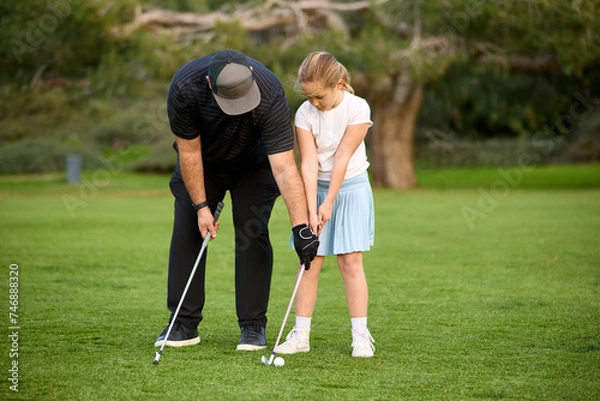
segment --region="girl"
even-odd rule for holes
[[[321,238],[317,256],[305,272],[297,293],[295,326],[284,343],[277,347],[276,353],[289,354],[310,351],[309,337],[312,317],[316,302],[319,275],[326,255],[336,255],[339,268],[344,283],[346,300],[351,320],[353,357],[372,357],[374,353],[373,339],[367,327],[368,289],[362,262],[362,252],[369,250],[373,244],[374,230],[374,210],[372,193],[367,172],[368,164],[364,141],[368,128],[372,125],[369,106],[365,100],[353,94],[347,69],[328,52],[313,52],[300,65],[295,89],[300,89],[308,99],[300,107],[295,116],[295,125],[301,160],[301,173],[307,197],[310,227]]]

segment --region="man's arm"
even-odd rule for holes
[[[179,154],[179,163],[184,183],[193,203],[198,204],[207,200],[204,183],[203,159],[202,158],[200,137],[189,140],[175,136]],[[215,226],[213,217],[209,207],[205,207],[197,211],[198,219],[198,227],[203,238],[209,231],[212,238],[216,237],[218,222]]]
[[[314,137],[310,131],[296,127],[296,133],[299,151],[301,158],[301,164],[300,171],[307,199],[307,207],[311,229],[319,236],[322,227],[318,219],[317,212],[318,162],[318,155]]]
[[[318,238],[313,232],[308,224],[307,202],[304,188],[301,177],[296,165],[293,150],[283,152],[271,155],[269,157],[274,176],[278,185],[280,191],[288,209],[292,225],[292,230],[294,241],[294,246],[302,264],[307,271],[310,267],[310,263],[316,256],[319,244]]]
[[[306,197],[302,180],[295,161],[293,150],[283,152],[269,155],[269,159],[274,176],[289,213],[292,226],[296,226],[300,224],[307,224],[308,220]]]

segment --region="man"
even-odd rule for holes
[[[289,107],[281,84],[276,76],[260,63],[235,50],[224,50],[189,62],[176,72],[169,88],[167,107],[171,130],[175,136],[174,147],[178,153],[178,162],[169,185],[175,198],[174,222],[169,259],[167,304],[172,316],[179,302],[205,235],[216,238],[218,228],[211,213],[229,190],[231,199],[235,234],[235,268],[236,310],[241,333],[237,350],[258,350],[266,347],[265,326],[273,263],[273,257],[268,228],[271,212],[277,197],[281,194],[289,211],[295,247],[301,261],[308,268],[317,251],[319,240],[308,226],[306,198],[293,153],[294,137]],[[165,346],[184,346],[198,344],[200,340],[197,327],[203,318],[202,312],[205,300],[205,276],[206,256],[205,252]],[[154,343],[159,348],[165,340],[168,325]]]

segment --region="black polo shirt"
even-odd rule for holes
[[[218,169],[225,171],[242,170],[256,166],[265,160],[266,156],[294,149],[294,135],[291,114],[282,85],[275,75],[258,61],[248,58],[249,63],[253,68],[253,74],[261,93],[261,101],[258,107],[247,113],[236,116],[227,115],[218,107],[206,80],[211,54],[189,62],[176,72],[169,87],[167,106],[170,128],[176,136],[187,139],[201,138],[203,161],[205,170]]]

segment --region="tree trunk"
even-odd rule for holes
[[[373,186],[403,189],[413,188],[417,185],[417,181],[414,166],[414,138],[416,122],[423,102],[423,85],[404,82],[400,82],[397,87],[396,95],[389,99],[383,99],[375,103],[373,113],[374,124],[371,130],[369,145],[372,178]]]

